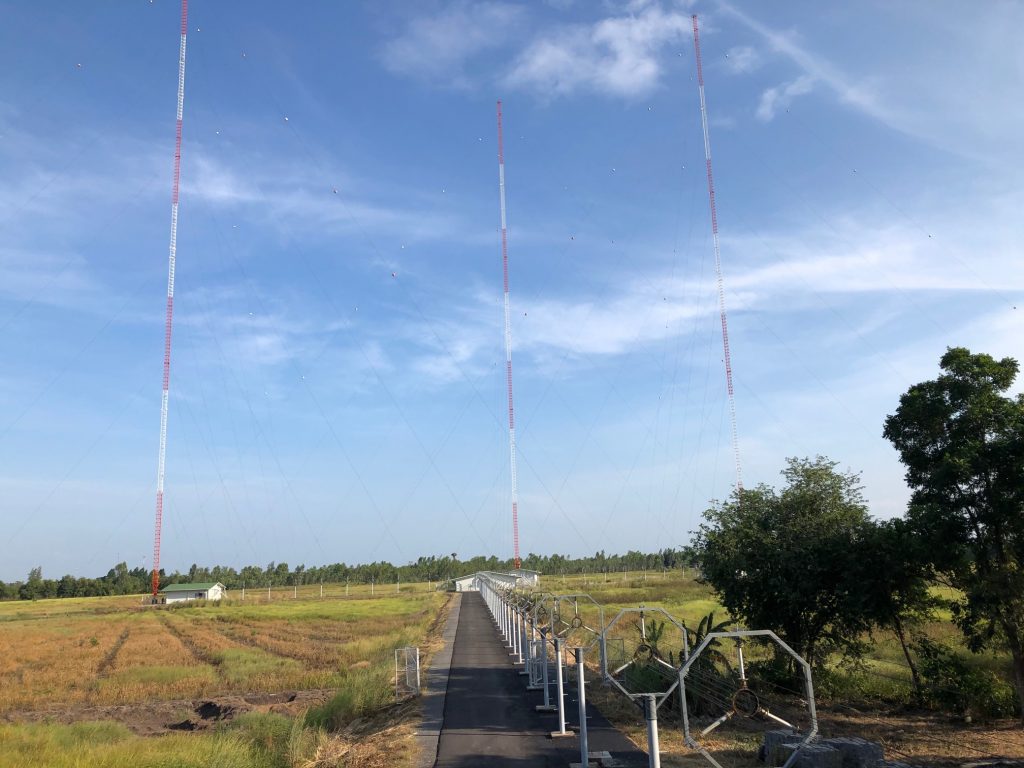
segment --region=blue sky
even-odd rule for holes
[[[947,345],[1021,357],[1024,132],[1022,8],[1017,2],[860,4],[640,1],[281,3],[193,1],[190,12],[163,565],[406,560],[429,554],[511,554],[494,101],[504,101],[522,552],[649,550],[684,543],[710,499],[726,497],[734,480],[689,14],[700,13],[744,483],[776,482],[785,457],[823,454],[862,474],[873,513],[899,515],[908,497],[895,453],[881,436],[882,422],[909,385],[932,376]],[[3,5],[0,41],[0,486],[0,579],[21,578],[36,564],[48,575],[101,573],[118,560],[150,566],[180,7],[174,0]]]

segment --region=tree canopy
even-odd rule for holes
[[[949,348],[940,361],[942,372],[936,379],[913,385],[901,398],[897,412],[886,419],[884,433],[899,452],[912,493],[907,515],[908,524],[927,545],[932,565],[963,595],[954,601],[954,618],[974,651],[999,642],[1012,652],[1017,692],[1024,712],[1024,481],[1024,395],[1006,396],[1019,371],[1018,361],[1008,357],[998,361],[986,354],[974,354],[964,348]]]
[[[704,514],[705,522],[696,533],[695,545],[706,580],[715,588],[727,610],[753,628],[775,628],[803,657],[818,663],[834,650],[855,654],[871,620],[859,596],[857,578],[862,571],[857,562],[870,520],[857,474],[837,471],[837,463],[820,456],[814,459],[789,458],[782,474],[786,482],[780,491],[766,485],[735,492],[729,501],[714,503]]]

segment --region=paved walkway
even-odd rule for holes
[[[557,728],[557,714],[535,712],[535,705],[542,703],[542,692],[527,692],[524,679],[512,662],[481,596],[477,593],[464,593],[455,637],[444,709],[443,725],[438,743],[436,768],[565,768],[580,761],[580,746],[577,737],[551,739],[548,734]],[[623,766],[647,766],[647,758],[623,734],[611,727],[597,711],[588,709],[588,744],[590,752],[608,751]],[[566,705],[567,722],[578,723],[578,706],[574,696],[568,696]]]

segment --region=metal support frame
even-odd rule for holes
[[[660,768],[660,751],[658,735],[657,711],[677,688],[682,696],[681,684],[678,679],[674,680],[667,690],[662,692],[630,692],[614,677],[639,661],[635,657],[613,670],[604,669],[604,678],[643,710],[647,727],[648,741],[648,764],[650,768]],[[662,608],[640,607],[623,609],[607,624],[601,636],[601,645],[607,655],[608,634],[625,615],[640,613],[641,640],[646,640],[646,619],[652,614],[661,615],[679,630],[682,638],[682,652],[685,660],[690,660],[688,636],[685,626]],[[658,657],[652,651],[649,661],[662,667],[666,672],[677,673],[677,669],[669,663]]]
[[[736,639],[738,643],[748,637],[767,637],[777,644],[795,659],[803,672],[806,702],[811,724],[807,733],[794,749],[781,768],[791,768],[803,748],[817,736],[818,727],[811,670],[810,664],[771,630],[737,630],[728,632],[713,632],[708,634],[679,670],[678,675],[681,697],[685,743],[700,754],[716,768],[722,768],[721,764],[702,746],[692,737],[685,694],[686,677],[694,663],[713,641],[725,638]],[[733,698],[732,709],[698,734],[706,735],[736,715],[751,716],[757,714],[792,728],[790,724],[763,708],[754,695],[752,707],[747,708],[737,695]],[[746,691],[745,670],[741,674],[741,692]],[[742,651],[740,651],[740,662],[742,671]]]

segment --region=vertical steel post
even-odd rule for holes
[[[516,649],[517,663],[523,663],[522,632],[522,614],[520,609],[517,605],[515,616],[515,625],[514,629],[516,637]]]
[[[556,668],[556,691],[558,712],[559,728],[558,734],[566,735],[565,722],[564,699],[564,684],[561,659],[563,652],[562,638],[555,638]]]
[[[543,709],[548,711],[551,707],[550,696],[549,667],[549,650],[546,635],[546,631],[541,631],[542,651],[542,674],[544,697]]]
[[[599,644],[600,666],[602,679],[608,679],[607,640],[607,639],[603,628],[599,640]]]
[[[587,734],[586,713],[585,676],[585,671],[583,653],[583,648],[578,647],[573,649],[577,668],[578,684],[579,724],[579,736],[581,755],[581,765],[585,768],[589,767],[589,758]]]
[[[656,697],[652,694],[646,694],[644,697],[644,712],[647,726],[648,744],[649,768],[660,768],[660,754],[657,717],[657,708]]]
[[[516,610],[514,606],[510,604],[509,609],[509,635],[508,640],[510,648],[510,655],[515,655],[517,651],[515,627],[516,619]]]

